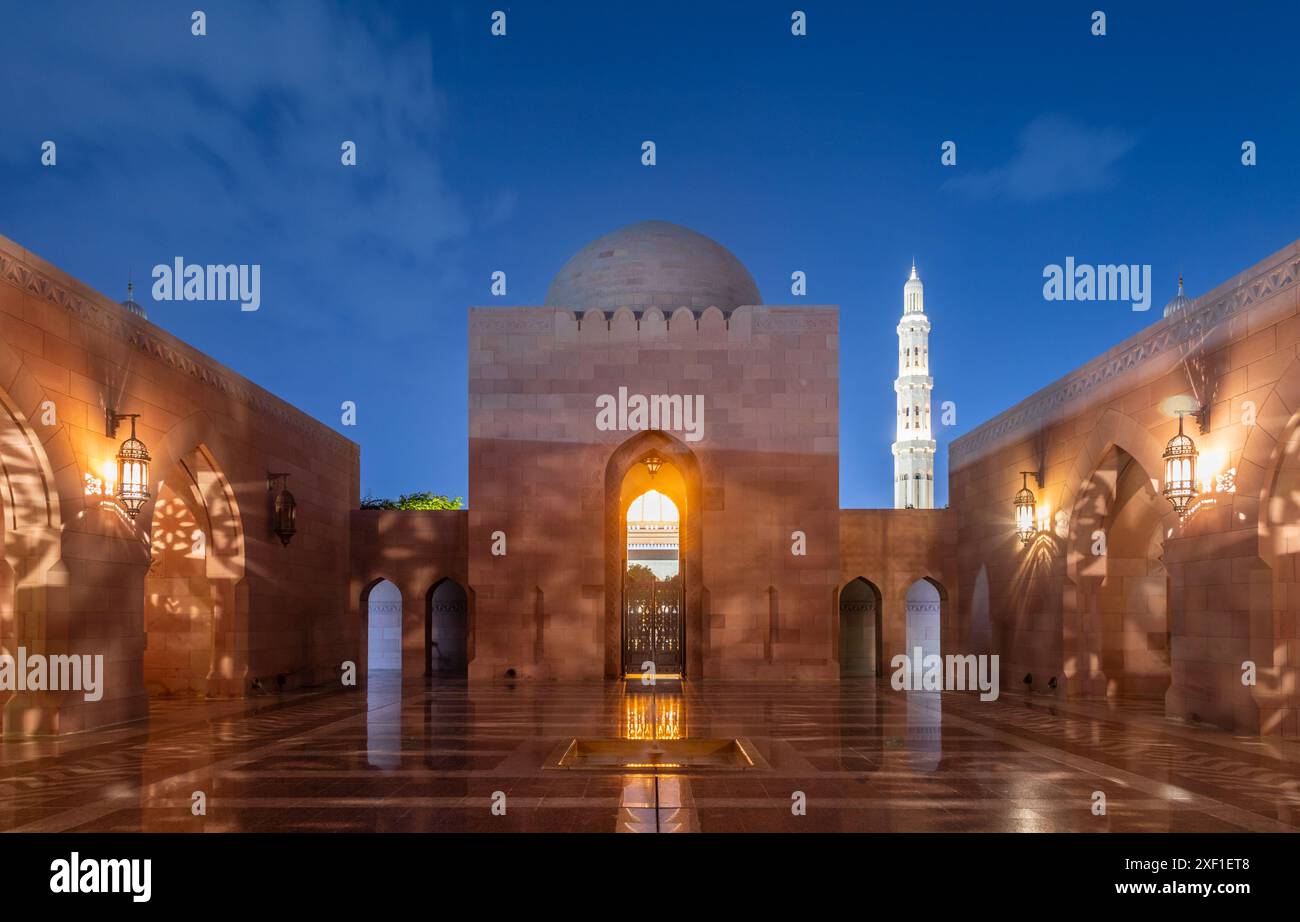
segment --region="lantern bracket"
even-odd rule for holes
[[[132,437],[135,437],[135,421],[139,418],[140,414],[136,413],[120,414],[116,412],[114,408],[108,407],[105,411],[105,425],[106,436],[110,438],[116,438],[121,420],[131,419],[132,428]]]
[[[290,472],[275,472],[267,471],[267,488],[268,492],[274,492],[278,486],[287,487],[287,478]]]
[[[1204,435],[1208,434],[1210,430],[1210,406],[1207,404],[1200,404],[1197,409],[1192,414],[1197,423],[1199,434]]]
[[[1040,490],[1044,487],[1043,478],[1041,470],[1035,470],[1033,471],[1021,471],[1022,477],[1034,476],[1035,480],[1035,487]]]

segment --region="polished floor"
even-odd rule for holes
[[[364,688],[229,701],[158,701],[148,721],[67,738],[0,742],[0,831],[68,831],[826,832],[831,831],[1290,831],[1300,829],[1300,747],[1167,722],[1154,702],[1073,702],[1010,693],[991,703],[969,694],[905,693],[863,679],[836,685],[660,684],[651,696],[638,682],[564,686],[496,685],[378,676]],[[544,768],[559,745],[572,738],[744,738],[750,740],[767,764],[755,770],[610,773]],[[1097,814],[1095,791],[1105,795],[1105,815]],[[195,816],[198,791],[206,812]]]

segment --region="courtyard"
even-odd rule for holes
[[[1150,832],[1292,831],[1300,825],[1300,748],[1291,742],[1241,736],[1166,720],[1158,700],[1064,700],[1008,691],[989,703],[970,693],[897,692],[871,679],[801,684],[659,682],[652,690],[638,682],[482,684],[456,679],[400,678],[379,672],[362,688],[326,692],[310,690],[236,700],[152,700],[148,720],[59,738],[4,741],[0,761],[0,828],[30,832],[749,832],[1105,831]],[[559,770],[547,767],[556,748],[573,739],[744,738],[762,755],[754,769],[673,772]],[[1095,791],[1105,794],[1105,815],[1095,813]],[[204,815],[195,815],[196,791],[203,794]],[[806,808],[801,816],[791,808],[800,792]]]

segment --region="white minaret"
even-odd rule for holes
[[[931,428],[931,395],[933,380],[929,373],[928,354],[928,337],[931,325],[924,313],[923,285],[913,263],[911,274],[904,287],[904,312],[897,328],[899,340],[899,371],[895,383],[897,414],[896,440],[892,447],[894,458],[894,508],[934,508],[934,460],[936,447]]]

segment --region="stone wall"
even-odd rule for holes
[[[550,308],[472,309],[470,320],[470,469],[469,570],[475,592],[477,652],[470,677],[500,677],[510,670],[523,677],[588,679],[615,675],[621,667],[619,610],[619,486],[648,449],[663,452],[680,475],[687,507],[684,542],[687,588],[686,654],[688,676],[744,679],[829,677],[837,672],[832,647],[839,573],[837,311],[828,308],[740,307],[732,312],[648,309],[639,318],[630,310],[579,315]],[[690,442],[683,432],[600,431],[596,425],[597,397],[617,394],[622,386],[630,394],[703,395],[703,438]],[[806,556],[792,556],[792,532],[806,535]],[[506,556],[492,555],[493,534],[507,538]]]
[[[133,521],[110,496],[112,460],[128,429],[110,439],[105,434],[104,408],[140,414],[138,433],[153,455],[151,494],[158,498],[163,477],[187,496],[205,534],[204,564],[186,576],[185,593],[206,592],[211,606],[208,662],[191,667],[205,675],[184,677],[214,695],[245,695],[255,681],[284,676],[289,685],[334,680],[353,631],[347,603],[349,513],[358,503],[358,446],[162,330],[12,243],[0,237],[0,451],[3,455],[3,567],[0,571],[0,645],[7,652],[104,655],[107,670],[102,701],[85,702],[83,694],[42,691],[4,695],[4,730],[17,733],[69,732],[140,717],[146,713],[144,600],[156,502],[150,501]],[[286,548],[271,531],[267,470],[287,472],[298,506],[298,534]],[[157,599],[153,610],[166,610],[167,600]]]
[[[1167,662],[1164,699],[1168,715],[1253,732],[1300,736],[1295,568],[1294,437],[1300,417],[1299,317],[1300,241],[1202,295],[1190,312],[1165,318],[953,443],[950,454],[950,495],[959,540],[960,608],[963,626],[977,609],[991,611],[995,647],[1002,653],[1005,682],[1033,672],[1038,690],[1047,677],[1058,676],[1062,695],[1118,694],[1128,686],[1152,695],[1152,663]],[[1162,451],[1178,426],[1165,401],[1192,394],[1209,407],[1206,432],[1188,419],[1209,482],[1192,514],[1182,523],[1159,494],[1163,486]],[[1024,470],[1043,472],[1042,486],[1031,483],[1046,514],[1042,529],[1027,548],[1013,535],[1012,502]],[[1152,543],[1143,555],[1134,551],[1144,537],[1116,506],[1117,482],[1127,468],[1160,500],[1140,530],[1151,529]],[[1108,539],[1115,528],[1126,550],[1116,555],[1098,554],[1098,536]],[[1163,604],[1167,609],[1166,637],[1142,618]],[[1258,684],[1242,685],[1243,663],[1258,668]],[[1138,663],[1145,678],[1135,686],[1129,681]],[[1152,584],[1163,575],[1165,590]]]
[[[467,529],[470,514],[465,510],[354,510],[351,515],[351,570],[349,595],[352,601],[352,656],[363,674],[367,663],[366,638],[367,599],[370,589],[382,579],[393,583],[402,595],[402,673],[407,676],[422,675],[425,669],[426,617],[430,593],[445,580],[453,580],[468,592]],[[473,596],[470,592],[468,616],[471,620],[469,654],[473,658]]]

